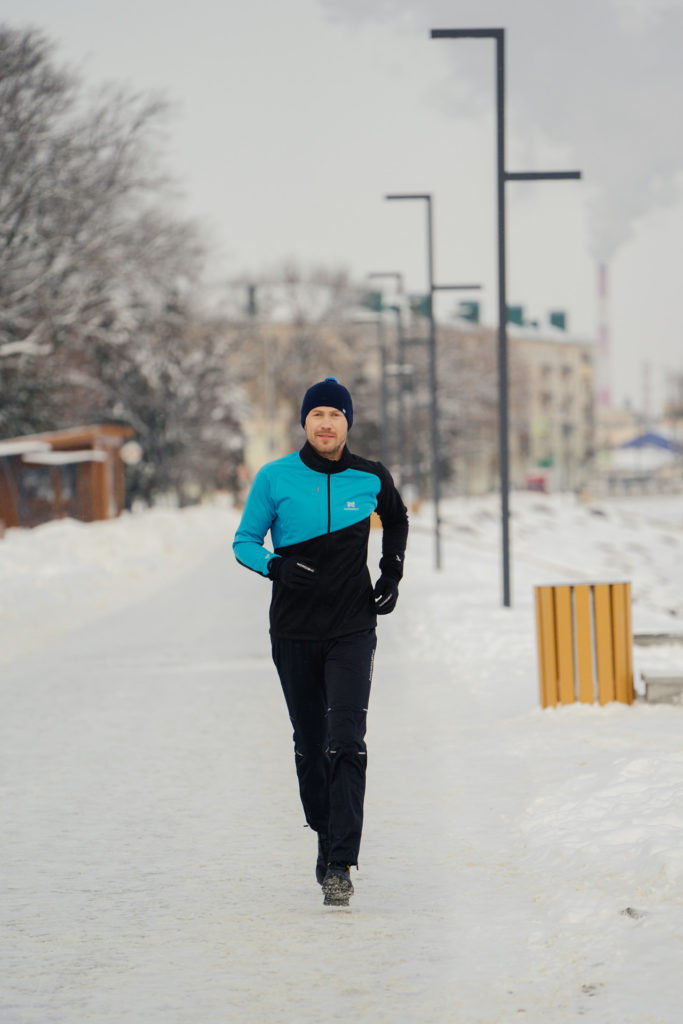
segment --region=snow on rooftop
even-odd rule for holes
[[[95,449],[85,449],[81,450],[64,450],[25,454],[22,460],[26,463],[44,465],[65,465],[86,462],[107,462],[107,455],[106,451]]]
[[[33,440],[20,440],[0,441],[0,457],[9,457],[32,453],[45,452],[49,452],[51,448],[50,443]]]

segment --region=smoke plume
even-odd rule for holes
[[[574,0],[570,3],[550,3],[546,0],[354,0],[318,0],[330,16],[339,20],[393,22],[425,33],[425,46],[449,47],[454,86],[447,98],[455,115],[472,115],[478,104],[491,103],[494,59],[483,51],[486,44],[472,41],[429,40],[430,28],[501,27],[506,30],[506,62],[508,133],[508,170],[554,169],[550,167],[513,166],[510,154],[524,149],[526,139],[540,138],[569,162],[555,169],[582,169],[591,204],[592,247],[597,260],[608,260],[630,236],[638,218],[681,198],[683,139],[678,120],[683,84],[683,0]]]

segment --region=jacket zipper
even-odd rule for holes
[[[327,502],[328,506],[327,527],[327,533],[329,534],[331,531],[331,474],[327,473]]]

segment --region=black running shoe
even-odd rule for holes
[[[329,846],[327,838],[318,833],[318,854],[315,871],[318,884],[322,885],[328,868],[328,850]]]
[[[354,891],[350,876],[350,867],[346,865],[331,863],[328,868],[322,883],[322,887],[324,895],[324,905],[339,906],[348,906],[350,898]]]

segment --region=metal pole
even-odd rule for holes
[[[505,197],[505,65],[504,30],[496,30],[496,111],[497,133],[497,196],[498,218],[498,277],[499,281],[498,296],[498,387],[499,409],[499,447],[501,506],[502,580],[503,604],[506,608],[511,606],[509,523],[509,436],[507,322],[506,275],[506,220]]]
[[[431,412],[431,453],[434,517],[434,546],[435,568],[440,571],[441,565],[440,515],[439,511],[440,493],[439,466],[439,444],[437,382],[436,326],[435,322],[434,303],[433,236],[432,196],[427,195],[427,245],[429,304],[429,337]]]
[[[383,326],[382,314],[380,311],[377,318],[377,333],[381,367],[380,398],[380,459],[383,464],[388,466],[390,461],[388,430],[388,407],[387,384],[387,357]]]
[[[402,312],[401,308],[398,304],[395,308],[397,320],[397,346],[398,368],[398,389],[397,442],[397,459],[399,467],[400,480],[401,484],[404,479],[404,470],[407,460],[405,439],[406,435],[405,422],[405,351]]]
[[[385,195],[386,200],[425,200],[427,204],[427,243],[429,323],[430,373],[431,409],[431,468],[434,510],[435,569],[441,569],[440,521],[439,508],[439,473],[438,440],[437,384],[436,363],[436,336],[433,303],[434,288],[433,259],[433,239],[431,194],[423,193],[398,193]]]
[[[434,295],[436,291],[473,288],[478,289],[481,285],[435,285],[434,279],[432,197],[431,193],[393,193],[385,196],[386,200],[425,200],[427,204],[427,240],[429,337],[428,342],[430,351],[431,433],[431,470],[433,491],[434,521],[435,569],[441,569],[440,514],[439,510],[440,494],[439,428],[438,409],[436,330],[434,307]]]
[[[406,460],[405,453],[405,433],[404,378],[403,374],[404,358],[403,327],[401,304],[387,307],[396,313],[397,321],[397,357],[399,370],[398,374],[399,378],[397,391],[398,403],[398,413],[396,427],[396,458],[399,468],[399,486],[403,478],[403,468]],[[395,280],[400,303],[403,299],[404,294],[403,277],[402,272],[392,271],[390,272],[370,272],[366,275],[368,279],[391,278]],[[386,401],[388,405],[388,388]]]
[[[433,29],[430,34],[431,38],[485,38],[494,39],[496,43],[497,202],[498,214],[498,380],[499,402],[499,458],[500,464],[503,604],[507,607],[511,605],[509,523],[509,431],[507,333],[506,266],[506,232],[505,181],[510,180],[556,180],[577,179],[581,177],[581,172],[505,172],[505,29]]]

